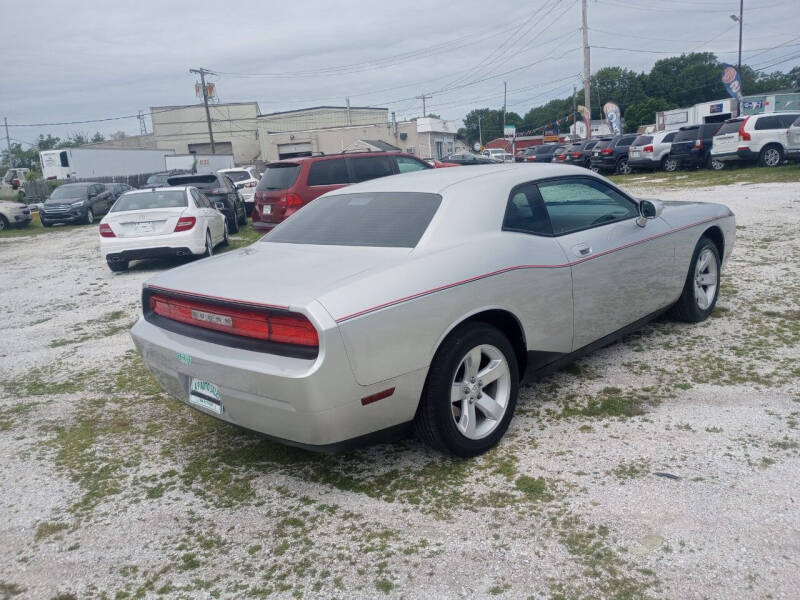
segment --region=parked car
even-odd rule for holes
[[[537,146],[532,146],[525,151],[522,162],[529,163],[527,162],[546,163],[551,162],[556,151],[564,147],[563,145],[557,144],[545,144]]]
[[[186,174],[191,174],[190,171],[178,169],[151,174],[146,181],[145,185],[141,186],[140,189],[149,189],[166,186],[169,177]]]
[[[787,135],[786,158],[792,160],[796,160],[800,159],[800,117],[798,117],[787,130]]]
[[[489,158],[485,156],[469,153],[461,153],[457,154],[452,154],[443,158],[442,161],[448,163],[464,166],[487,164],[497,164],[498,161]]]
[[[0,181],[0,191],[15,191],[23,189],[26,178],[31,169],[25,168],[14,167],[7,169]]]
[[[211,256],[215,247],[220,244],[228,245],[228,230],[225,216],[196,187],[180,186],[127,192],[120,197],[99,224],[100,250],[110,269],[115,272],[127,270],[131,260],[171,256]]]
[[[112,203],[124,193],[130,191],[134,189],[133,187],[127,184],[121,183],[106,183],[105,186],[108,191],[112,194],[113,198]]]
[[[725,205],[636,199],[601,177],[582,168],[560,165],[505,165],[499,168],[426,170],[401,177],[381,178],[333,191],[312,202],[244,252],[218,257],[156,275],[143,285],[143,316],[131,330],[135,346],[161,385],[180,400],[210,416],[298,446],[331,452],[413,427],[421,439],[435,448],[463,457],[475,456],[500,441],[514,413],[522,374],[548,372],[593,349],[607,344],[669,309],[677,319],[700,323],[712,313],[718,296],[721,271],[731,253],[735,235],[735,218]],[[231,273],[255,273],[259,277],[230,277]]]
[[[567,152],[563,163],[577,166],[581,166],[588,169],[591,165],[591,149],[598,143],[598,139],[592,139],[590,140],[584,140],[574,143],[567,147]]]
[[[800,117],[800,111],[790,113],[768,113],[730,119],[724,122],[714,135],[711,152],[712,158],[723,163],[736,162],[758,163],[762,166],[774,167],[782,163],[786,157],[788,140],[787,131],[793,122]]]
[[[233,182],[237,190],[239,190],[245,204],[247,211],[247,216],[251,215],[253,208],[255,191],[262,174],[258,172],[254,166],[247,166],[238,168],[226,169],[219,170],[219,172],[229,177]]]
[[[707,124],[684,126],[679,129],[671,145],[670,155],[676,162],[677,168],[687,168],[706,167],[718,170],[724,168],[724,163],[711,156],[714,135],[720,127],[721,123],[705,123]]]
[[[247,215],[244,203],[232,180],[223,174],[215,173],[180,175],[168,177],[167,186],[190,186],[198,188],[211,202],[214,207],[224,214],[227,220],[227,226],[230,233],[238,233],[240,225],[246,224]]]
[[[628,166],[633,169],[653,171],[659,169],[670,173],[677,169],[677,161],[670,156],[671,144],[678,131],[660,131],[649,134],[639,135],[630,145],[628,151]]]
[[[590,162],[590,168],[596,172],[605,173],[612,173],[629,174],[632,168],[628,165],[628,149],[631,144],[638,136],[637,134],[624,134],[601,140],[593,147]]]
[[[482,153],[482,155],[488,158],[494,159],[499,162],[503,162],[504,160],[503,155],[507,153],[504,149],[500,148],[486,148]]]
[[[107,213],[114,201],[112,193],[107,189],[103,183],[89,182],[59,185],[43,203],[40,213],[40,219],[43,226],[49,227],[57,223],[81,223],[92,224],[96,218]]]
[[[25,227],[29,225],[32,218],[30,209],[27,205],[19,202],[7,201],[0,200],[0,231],[8,229],[12,227]]]
[[[568,147],[566,146],[561,146],[554,151],[553,155],[552,162],[557,163],[564,164],[567,156]]]
[[[326,155],[288,159],[268,164],[256,190],[255,205],[252,215],[253,229],[264,231],[272,228],[324,193],[350,184],[395,174],[435,168],[410,154],[394,152],[366,152],[334,155]]]

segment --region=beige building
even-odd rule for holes
[[[232,154],[236,164],[248,164],[260,159],[260,148],[258,140],[257,122],[259,115],[259,108],[256,102],[210,104],[209,107],[215,144],[215,153],[220,154]],[[211,153],[205,107],[201,104],[184,106],[163,106],[150,108],[154,135],[158,149],[173,149],[177,155],[190,153],[207,154]]]

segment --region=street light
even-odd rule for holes
[[[730,17],[734,22],[738,22],[739,26],[739,34],[738,57],[737,70],[741,76],[741,64],[742,42],[743,0],[740,0],[740,10],[739,15],[731,14]]]

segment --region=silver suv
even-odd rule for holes
[[[11,227],[24,227],[30,224],[31,220],[31,213],[28,206],[20,202],[4,201],[0,201],[0,231],[5,230]]]
[[[771,167],[778,166],[785,159],[788,141],[787,131],[793,122],[800,116],[798,112],[786,113],[767,113],[726,120],[714,136],[711,154],[714,159],[725,162],[737,161],[750,162],[757,162],[761,165]]]
[[[670,148],[677,131],[660,131],[649,134],[639,135],[630,146],[628,152],[628,165],[634,169],[654,170],[659,169],[670,172],[675,171],[678,166],[676,161],[670,157]]]

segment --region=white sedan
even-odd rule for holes
[[[99,228],[101,253],[112,271],[123,271],[127,269],[131,260],[173,256],[211,256],[215,247],[220,244],[228,245],[228,230],[225,218],[196,187],[167,187],[132,191],[121,195],[101,221]]]
[[[240,193],[245,204],[247,215],[250,216],[254,206],[254,197],[261,175],[254,166],[243,167],[224,169],[220,170],[219,172],[229,177],[234,183],[236,188]]]

